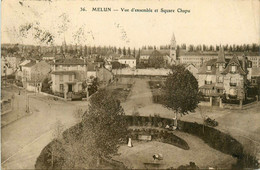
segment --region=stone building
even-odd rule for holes
[[[246,87],[247,77],[248,72],[252,69],[252,62],[248,60],[246,56],[243,56],[242,60],[239,60],[235,54],[230,60],[225,58],[224,50],[221,48],[218,54],[218,58],[210,60],[203,64],[203,65],[199,70],[198,74],[199,80],[199,88],[202,93],[206,96],[216,98],[214,99],[219,99],[219,97],[224,96],[228,99],[245,100],[247,91]]]

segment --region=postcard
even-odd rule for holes
[[[1,7],[1,168],[6,170],[11,169],[256,169],[260,168],[260,17],[260,2],[256,0],[208,0],[169,0],[165,1],[155,0],[111,0],[107,1],[96,0],[1,0]]]

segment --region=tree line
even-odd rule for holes
[[[205,45],[207,44],[194,45],[192,44],[188,45],[184,43],[182,44],[177,46],[176,48],[181,50],[185,50],[191,52],[210,51],[219,51],[220,47],[221,47],[225,50],[223,51],[234,52],[259,52],[260,46],[260,45],[255,43],[249,44],[242,44],[240,45],[236,44],[228,45],[230,44],[222,45]],[[169,45],[165,45],[157,47],[155,46],[142,46],[141,50],[170,50],[171,46]]]

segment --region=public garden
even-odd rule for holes
[[[256,122],[260,119],[257,113],[257,107],[259,110],[259,104],[248,110],[242,110],[238,111],[221,109],[214,107],[205,107],[199,106],[193,113],[180,117],[179,122],[179,130],[172,130],[164,128],[173,123],[174,112],[160,104],[154,102],[152,90],[155,85],[160,89],[161,84],[156,83],[148,83],[152,80],[149,78],[130,78],[123,78],[109,87],[108,88],[115,98],[119,99],[126,115],[127,119],[128,135],[132,140],[132,146],[129,147],[127,140],[121,141],[119,147],[117,154],[108,158],[102,158],[99,168],[159,168],[175,168],[187,166],[193,166],[201,168],[207,168],[211,167],[218,168],[236,168],[243,165],[250,166],[257,166],[255,158],[251,156],[257,156],[256,153],[252,153],[252,148],[247,148],[249,141],[253,143],[251,146],[257,146],[253,150],[258,148],[260,139],[258,135],[259,127],[250,128],[250,124],[245,123],[250,122],[257,126]],[[203,124],[203,117],[205,115],[217,120],[219,124],[217,127],[213,128]],[[63,133],[63,140],[67,139],[68,134],[74,134],[75,126]],[[39,161],[44,158],[44,150],[37,160],[39,166]],[[153,155],[161,155],[162,159],[154,159]],[[240,116],[244,117],[245,121],[240,123]],[[46,145],[45,151],[48,147]]]

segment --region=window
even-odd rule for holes
[[[237,67],[235,66],[231,66],[231,72],[234,73],[236,72]]]
[[[60,92],[63,92],[64,90],[64,85],[62,84],[60,84]]]
[[[59,75],[59,78],[60,82],[63,82],[63,75]]]
[[[211,66],[207,66],[207,71],[211,71]]]
[[[69,75],[69,81],[72,81],[72,75]]]
[[[223,94],[223,90],[221,89],[217,89],[217,92],[221,94]]]
[[[231,78],[230,81],[230,86],[237,86],[237,82],[235,78]]]
[[[212,84],[212,81],[211,76],[207,76],[205,82],[205,84]]]
[[[218,83],[223,83],[223,76],[219,76],[217,80],[218,80]]]

